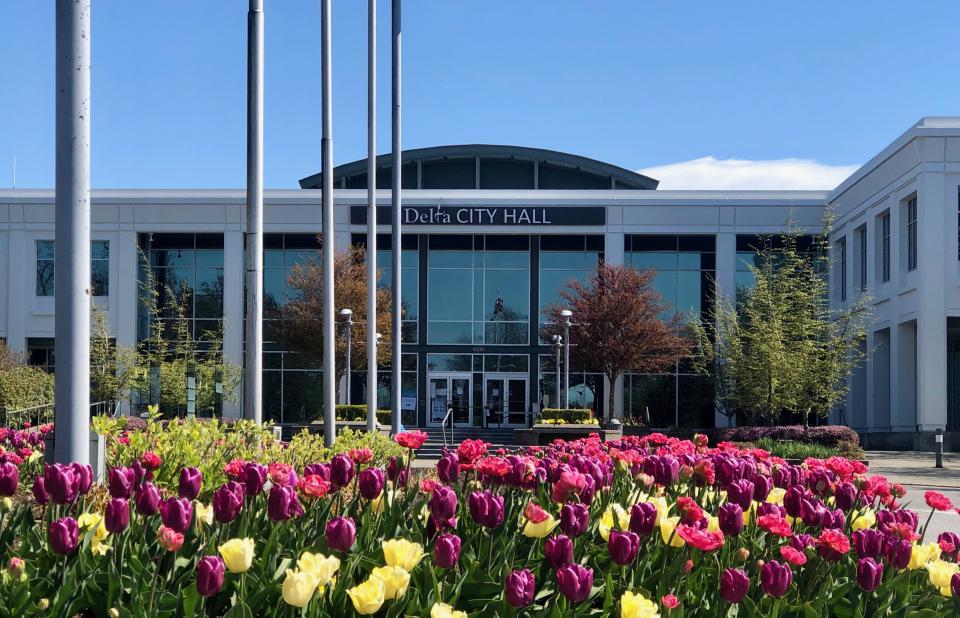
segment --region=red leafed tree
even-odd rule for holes
[[[690,356],[691,342],[684,333],[686,321],[677,313],[666,323],[658,316],[667,308],[660,295],[652,286],[654,271],[639,271],[631,267],[600,264],[596,273],[585,282],[571,280],[559,294],[559,300],[544,309],[552,323],[544,327],[542,336],[549,341],[553,335],[564,333],[560,311],[567,308],[573,312],[570,334],[571,344],[571,363],[602,373],[612,386],[621,375],[628,371],[640,373],[659,373],[671,368],[680,357]],[[605,417],[609,419],[614,407],[614,389],[610,387]]]

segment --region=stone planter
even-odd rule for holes
[[[622,429],[604,429],[596,425],[570,424],[535,424],[532,428],[513,430],[514,442],[518,445],[526,446],[545,445],[556,439],[573,440],[584,438],[593,433],[598,433],[603,441],[620,439],[623,434]]]

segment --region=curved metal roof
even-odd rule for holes
[[[508,145],[466,144],[411,149],[403,151],[404,176],[410,170],[411,178],[404,178],[404,187],[415,182],[411,188],[438,188],[495,189],[499,188],[560,189],[656,189],[659,181],[621,167],[587,157],[546,149]],[[529,162],[531,171],[530,186],[516,186],[517,178],[513,176],[507,186],[498,186],[495,171],[488,172],[492,177],[482,179],[484,164],[498,161]],[[423,170],[432,170],[432,163],[459,161],[464,162],[455,179],[450,178],[457,186],[425,186]],[[366,187],[367,159],[362,159],[334,167],[334,188],[348,188],[348,179],[362,177],[363,184],[354,188]],[[385,186],[381,179],[386,176],[379,171],[392,168],[392,155],[384,154],[377,157],[378,184],[381,188]],[[322,172],[299,180],[302,189],[322,188]],[[474,159],[476,172],[470,180],[469,159]],[[436,183],[443,184],[442,170]],[[459,186],[468,182],[473,186]],[[416,170],[415,181],[412,174]]]

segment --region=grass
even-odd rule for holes
[[[742,444],[745,446],[749,445],[766,450],[775,456],[787,459],[797,459],[802,460],[810,457],[824,459],[833,456],[841,456],[853,459],[860,459],[864,458],[864,452],[858,445],[848,442],[841,442],[835,447],[826,446],[821,444],[792,441],[780,441],[767,438],[761,438],[755,442]]]

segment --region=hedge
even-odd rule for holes
[[[555,422],[560,421],[564,423],[575,424],[585,424],[593,418],[593,412],[589,409],[570,409],[544,408],[540,413],[538,422]]]
[[[841,442],[850,442],[854,444],[859,444],[859,436],[856,431],[846,426],[831,425],[810,427],[806,430],[800,425],[788,426],[763,427],[753,426],[723,428],[717,429],[716,436],[718,441],[741,442],[749,442],[753,443],[764,438],[811,443],[834,447]]]
[[[53,403],[54,399],[54,376],[40,368],[32,366],[21,366],[0,372],[0,410],[10,411]]]
[[[367,417],[367,406],[364,404],[338,404],[335,409],[335,416],[338,421],[365,421]],[[382,424],[391,424],[391,410],[387,409],[379,409],[376,411],[377,421]],[[316,420],[323,420],[321,416]]]

